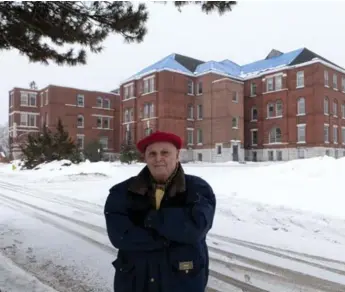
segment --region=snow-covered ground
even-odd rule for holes
[[[326,157],[278,163],[249,163],[245,164],[229,163],[216,164],[198,163],[184,165],[185,172],[203,177],[212,185],[217,197],[217,210],[214,226],[208,238],[211,261],[210,291],[292,291],[345,291],[345,216],[344,209],[345,199],[342,188],[342,175],[345,169],[345,160]],[[26,291],[31,292],[69,291],[73,292],[90,291],[111,292],[114,270],[111,264],[116,254],[107,237],[103,213],[104,202],[112,185],[138,173],[144,165],[140,164],[126,166],[116,163],[85,163],[67,166],[67,162],[55,162],[40,166],[37,170],[13,171],[10,165],[0,165],[0,292]]]

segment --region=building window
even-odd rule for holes
[[[97,97],[97,105],[96,106],[100,108],[104,107],[103,106],[103,101],[102,97]]]
[[[200,80],[197,84],[197,95],[202,95],[203,93],[203,88],[202,83]]]
[[[84,149],[84,135],[77,135],[77,147],[80,149]]]
[[[274,153],[271,149],[269,152],[268,150],[268,160],[270,161],[274,161]]]
[[[338,116],[338,109],[337,104],[338,106],[337,101],[338,100],[334,100],[333,103],[333,116],[336,117]]]
[[[280,150],[278,151],[276,151],[277,161],[282,161],[283,159],[282,151]]]
[[[304,124],[301,124],[297,125],[297,142],[300,143],[305,143],[306,141],[306,125]]]
[[[97,117],[97,128],[102,128],[102,118],[101,117]]]
[[[78,115],[77,120],[77,127],[80,128],[84,128],[84,117],[82,115]]]
[[[345,127],[342,127],[341,131],[342,135],[342,144],[345,144]]]
[[[327,88],[329,85],[329,76],[328,71],[325,70],[324,73],[324,84]]]
[[[297,71],[296,78],[296,88],[299,88],[304,87],[304,71],[299,71],[298,73]]]
[[[202,161],[203,160],[202,153],[198,153],[197,155],[197,159],[198,161]]]
[[[21,126],[36,127],[36,115],[27,113],[21,113],[20,116],[20,124]]]
[[[250,96],[256,96],[256,89],[257,91],[256,83],[252,82],[254,83],[251,83],[250,92]]]
[[[193,145],[193,130],[191,129],[187,129],[187,137],[188,145]]]
[[[130,83],[132,84],[125,85],[124,88],[124,100],[134,97],[134,84]]]
[[[256,107],[252,107],[251,112],[251,121],[257,121],[258,119],[258,111]]]
[[[274,84],[272,76],[271,78],[267,78],[266,81],[266,92],[270,92],[274,90]]]
[[[253,151],[252,154],[252,160],[253,162],[257,162],[257,151]]]
[[[236,103],[238,103],[239,99],[238,101],[238,92],[237,91],[233,91],[232,96],[232,101]]]
[[[234,129],[238,129],[239,127],[239,118],[237,117],[233,117],[232,120],[232,128]]]
[[[329,141],[329,126],[330,125],[326,124],[324,126],[324,141],[325,143],[329,143],[330,139]]]
[[[202,129],[198,129],[197,132],[197,142],[198,144],[202,144],[203,142],[203,134]]]
[[[10,92],[9,99],[10,107],[13,107],[14,103],[14,96],[13,91],[11,94]]]
[[[105,129],[109,129],[110,127],[110,118],[106,117],[108,118],[103,117],[105,118],[102,118],[103,122],[103,128]]]
[[[130,122],[132,122],[134,119],[134,109],[132,108],[128,109],[125,109],[124,117],[124,121],[125,123]]]
[[[280,100],[276,102],[276,117],[282,117],[283,115],[283,105],[282,100],[281,102]]]
[[[338,144],[338,127],[339,126],[335,125],[333,127],[333,142],[334,144]]]
[[[272,144],[277,143],[281,143],[282,141],[282,136],[281,129],[279,128],[272,128],[269,134],[269,143]]]
[[[155,91],[155,77],[153,76],[149,77],[148,77],[144,79],[144,94],[149,93],[151,93]]]
[[[338,89],[337,75],[335,74],[333,74],[333,87],[334,89]]]
[[[29,102],[29,106],[35,107],[36,105],[37,107],[36,98],[36,94],[32,93],[30,93],[28,94]]]
[[[256,146],[258,143],[258,130],[256,129],[252,129],[251,132],[251,144],[252,146]]]
[[[220,144],[216,145],[216,151],[217,155],[221,155],[222,153],[222,146],[223,145]]]
[[[194,82],[192,80],[188,80],[188,94],[190,95],[194,95]]]
[[[77,106],[80,107],[84,107],[84,95],[78,94],[77,97]]]
[[[107,150],[108,148],[108,137],[101,137],[99,140],[99,142],[102,148],[103,149]]]
[[[297,151],[297,155],[298,159],[304,159],[305,157],[305,150],[303,149],[298,148]]]
[[[146,128],[145,131],[145,136],[148,136],[153,133],[153,132],[152,128]]]
[[[306,114],[305,103],[305,99],[304,97],[300,97],[297,102],[297,115],[304,115]]]
[[[324,100],[324,113],[325,115],[329,115],[329,101],[328,97],[325,97]]]
[[[152,103],[145,103],[144,106],[144,118],[150,118],[154,117],[154,104]]]
[[[345,118],[345,105],[343,102],[341,106],[342,118]]]
[[[275,90],[281,90],[282,88],[282,76],[280,75],[278,76],[276,76],[275,79]]]
[[[203,107],[200,103],[197,107],[197,118],[200,119],[198,120],[203,119]]]
[[[188,107],[188,119],[193,119],[194,117],[194,109],[193,104],[189,104]]]
[[[104,99],[103,102],[103,108],[108,109],[110,109],[110,100],[108,99]]]
[[[267,117],[270,118],[274,117],[274,104],[271,103],[267,105]]]
[[[28,95],[29,94],[25,93],[22,92],[20,96],[20,105],[23,106],[28,106]]]
[[[345,92],[345,77],[342,77],[342,91]]]

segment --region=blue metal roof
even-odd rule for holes
[[[209,61],[201,64],[197,66],[195,72],[189,70],[181,64],[175,60],[176,54],[172,54],[145,68],[136,74],[132,76],[126,80],[131,80],[135,78],[139,78],[144,75],[149,74],[149,73],[166,69],[186,74],[193,75],[193,74],[197,75],[211,71],[213,72],[217,72],[233,77],[242,78],[247,76],[245,75],[258,74],[264,71],[288,65],[305,49],[303,48],[291,52],[285,53],[279,56],[261,60],[241,66],[229,60],[224,60],[219,62],[215,61]]]
[[[256,72],[261,71],[263,71],[277,67],[285,66],[290,64],[303,50],[303,48],[291,52],[285,53],[279,56],[254,62],[243,66],[241,66],[242,74],[247,74]]]

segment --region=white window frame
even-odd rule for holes
[[[328,138],[330,138],[329,127],[330,129],[329,124],[324,124],[324,132],[323,130],[324,136],[324,143],[330,143],[330,139]]]
[[[84,142],[85,138],[84,134],[78,134],[76,135],[77,139],[77,145],[79,145],[79,144],[78,140],[80,139],[82,143],[81,142],[81,147],[78,148],[82,150],[84,149]]]
[[[342,118],[345,119],[345,103],[343,103],[342,102],[341,107]]]
[[[202,81],[198,81],[197,84],[197,95],[202,95],[203,93],[203,85]]]
[[[306,143],[306,124],[297,124],[297,143]]]
[[[282,143],[282,132],[280,128],[278,127],[274,127],[270,130],[269,135],[269,144],[278,144]],[[280,132],[280,136],[278,135],[277,134],[277,130],[281,131]]]
[[[256,106],[253,106],[251,109],[251,121],[257,121],[258,119],[258,110]],[[256,118],[254,118],[254,111],[256,111]]]
[[[232,117],[232,123],[231,121],[232,129],[239,129],[239,117]],[[235,121],[235,125],[234,123]]]
[[[85,107],[85,96],[82,94],[77,94],[77,107]]]
[[[304,71],[298,71],[296,74],[296,88],[303,88],[305,85],[304,75]]]
[[[342,144],[345,145],[345,127],[342,127],[341,130],[342,140]]]
[[[339,140],[338,137],[338,127],[337,125],[333,125],[333,144],[338,144]]]
[[[201,128],[198,128],[197,131],[197,144],[202,144],[203,142],[203,132]]]
[[[29,102],[27,101],[29,100],[28,93],[21,92],[20,97],[20,106],[28,106]]]
[[[277,100],[275,104],[275,117],[282,117],[283,115],[283,102],[281,100]],[[278,105],[282,106],[281,107],[280,110],[278,110]]]
[[[78,115],[77,118],[77,128],[84,128],[84,116],[82,115]],[[79,120],[80,118],[82,122],[80,123],[79,124]]]
[[[155,92],[155,76],[151,76],[147,77],[143,79],[144,87],[144,94],[147,94]]]
[[[304,97],[299,97],[297,101],[297,115],[300,116],[305,115],[306,113],[306,101]]]
[[[266,92],[270,92],[274,91],[274,81],[273,77],[269,77],[267,78],[266,79]]]
[[[24,127],[28,127],[33,128],[37,127],[37,114],[33,113],[22,113],[24,112],[20,113],[20,126]],[[34,117],[33,121],[34,121],[33,125],[30,125],[30,118],[33,117]]]
[[[194,145],[194,129],[192,128],[187,128],[187,144],[190,145]]]
[[[194,95],[194,81],[190,79],[188,79],[187,84],[187,91],[188,95]]]
[[[252,82],[250,86],[250,96],[256,96],[257,87],[255,82]]]
[[[187,109],[187,115],[188,119],[194,120],[192,119],[194,119],[194,105],[192,104],[188,104]]]
[[[273,103],[268,103],[267,106],[267,118],[274,118],[275,116],[275,104]],[[271,116],[270,113],[270,107],[271,105],[273,109],[272,114]]]
[[[251,132],[251,145],[253,146],[257,146],[258,144],[258,129],[252,129],[250,130]],[[256,134],[256,140],[257,140],[255,144],[254,141],[254,131]]]
[[[102,148],[105,150],[109,149],[109,138],[105,136],[99,138],[99,142],[103,147],[103,144],[105,144],[107,145]]]
[[[98,96],[96,100],[96,107],[101,108],[103,108],[103,98],[99,96]]]
[[[326,95],[326,97],[324,97],[323,105],[324,109],[324,115],[329,115],[329,99]]]
[[[282,89],[282,75],[279,75],[275,76],[275,90],[277,91]],[[278,84],[279,86],[276,85]]]
[[[106,98],[103,100],[103,108],[108,109],[110,109],[111,108],[110,99]]]
[[[198,120],[202,120],[203,118],[203,106],[202,104],[198,104],[197,107],[197,118]]]
[[[338,104],[337,100],[333,100],[333,116],[336,117],[338,116]]]
[[[327,70],[324,70],[324,85],[325,87],[329,87],[329,74]]]
[[[342,91],[345,92],[345,77],[342,77]]]
[[[154,113],[155,107],[153,102],[148,102],[150,103],[145,103],[144,106],[144,119],[146,119],[154,117]]]
[[[239,95],[237,91],[233,91],[232,94],[232,102],[237,103],[239,102]]]
[[[334,73],[333,76],[333,83],[332,81],[333,89],[339,90],[338,89],[338,77],[336,73]]]

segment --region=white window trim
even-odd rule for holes
[[[306,125],[305,123],[303,124],[297,124],[297,128],[304,128],[304,138],[303,142],[302,140],[299,140],[298,130],[300,129],[297,129],[297,144],[305,144],[306,142]]]

